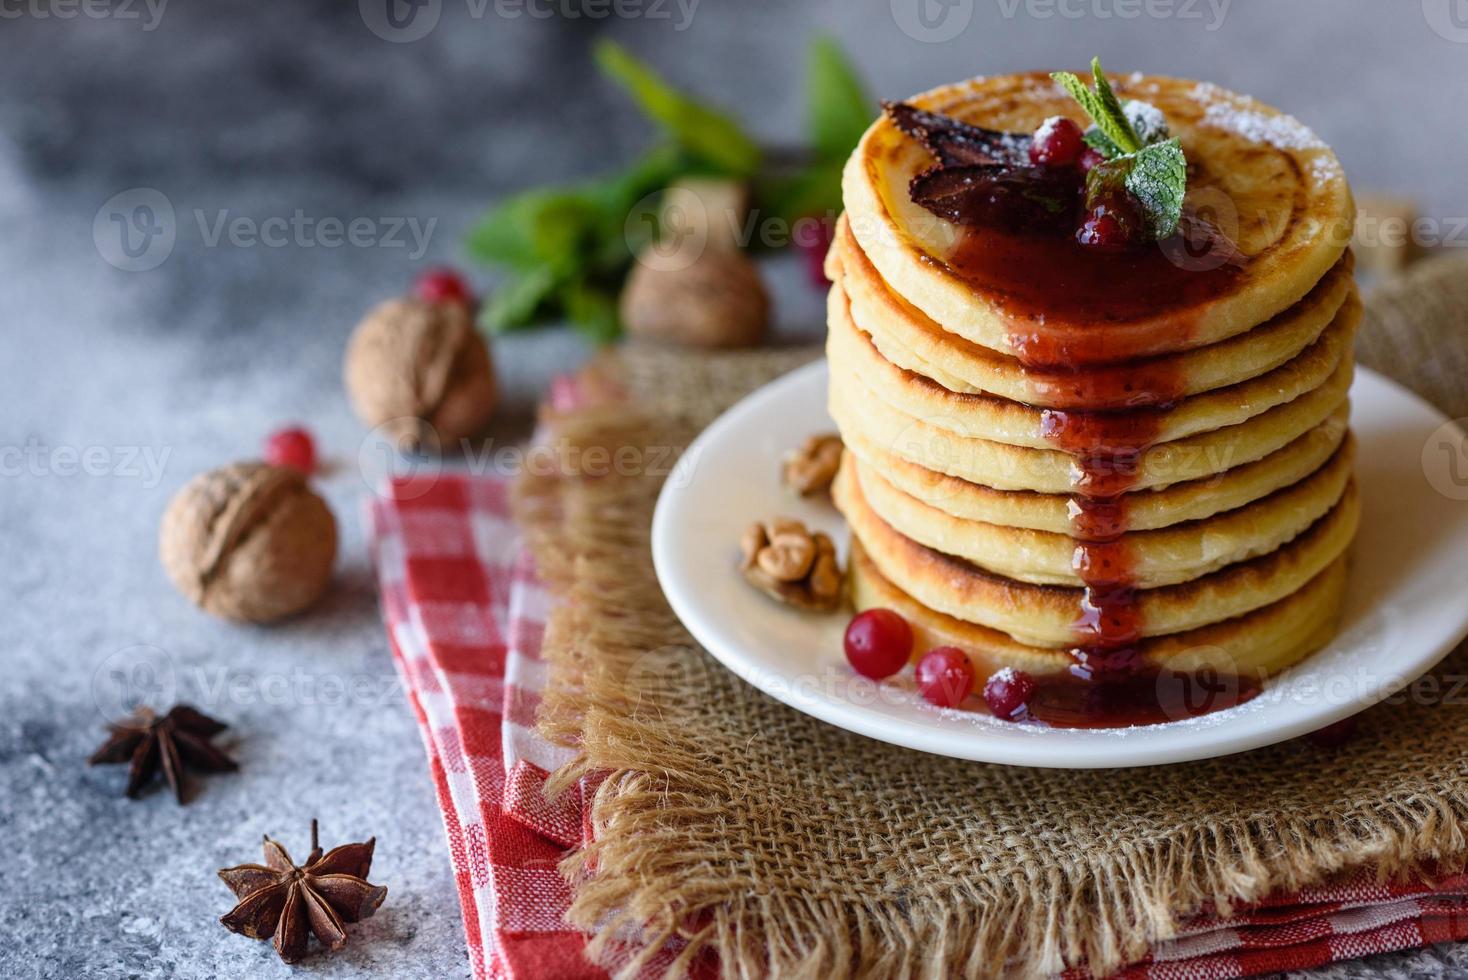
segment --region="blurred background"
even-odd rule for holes
[[[79,386],[96,392],[102,377],[167,387],[179,405],[235,399],[246,373],[254,400],[283,409],[320,411],[316,396],[335,397],[339,345],[368,303],[402,290],[418,270],[433,263],[465,264],[481,287],[494,285],[493,272],[465,261],[464,236],[492,202],[513,191],[602,174],[631,163],[652,142],[652,125],[593,62],[594,42],[613,37],[684,92],[725,110],[764,144],[806,145],[806,48],[813,34],[829,35],[844,50],[874,98],[896,98],[970,74],[1084,65],[1097,53],[1108,67],[1210,79],[1294,112],[1336,148],[1357,188],[1410,194],[1426,216],[1468,214],[1459,164],[1468,154],[1461,95],[1468,83],[1468,17],[1457,0],[1290,0],[865,0],[840,2],[743,0],[363,0],[359,3],[134,2],[73,9],[62,0],[7,0],[0,35],[0,212],[12,232],[0,246],[11,277],[0,312],[15,342],[3,354],[10,375],[31,379],[7,424],[48,402],[58,416],[79,416]],[[92,242],[93,219],[109,198],[137,187],[158,189],[176,209],[177,239],[166,262],[142,274],[110,268]],[[208,244],[221,216],[259,222],[299,210],[310,220],[371,218],[376,240],[388,237],[389,218],[414,219],[427,233],[359,246]],[[499,349],[512,395],[528,395],[583,350],[565,331],[512,338]],[[820,296],[785,284],[776,269],[773,285],[781,330],[815,337],[819,333]],[[85,337],[98,345],[87,358],[60,356],[56,348]]]
[[[810,147],[811,39],[829,37],[875,103],[974,74],[1084,66],[1097,54],[1109,69],[1198,77],[1249,93],[1298,115],[1336,148],[1356,188],[1411,199],[1391,205],[1425,217],[1430,244],[1466,244],[1468,5],[1458,0],[740,0],[299,0],[266,4],[253,0],[0,0],[0,428],[0,591],[10,599],[0,670],[0,823],[14,854],[0,916],[0,974],[98,977],[248,972],[258,950],[193,926],[198,908],[225,905],[212,869],[248,857],[260,833],[299,834],[312,813],[338,818],[331,835],[378,834],[393,907],[323,973],[458,976],[467,972],[442,833],[411,715],[394,691],[371,703],[237,700],[225,712],[242,730],[290,732],[291,739],[248,744],[237,792],[206,792],[187,816],[117,798],[116,775],[79,766],[101,734],[93,681],[135,643],[164,650],[175,665],[285,676],[300,666],[392,681],[358,512],[367,489],[357,465],[365,428],[353,418],[341,385],[342,352],[353,327],[373,303],[405,292],[427,267],[455,265],[494,303],[508,271],[465,246],[493,205],[523,191],[626,172],[659,138],[643,110],[597,63],[598,43],[610,39],[680,93],[721,110],[779,161]],[[157,523],[170,495],[196,472],[259,453],[263,437],[289,421],[309,426],[329,464],[321,483],[344,531],[337,586],[314,616],[264,635],[206,620],[170,590],[156,559]],[[545,325],[493,338],[504,401],[491,430],[498,440],[524,437],[550,377],[577,367],[593,348],[584,331],[557,325],[553,307]],[[819,340],[824,304],[801,255],[788,249],[759,255],[780,341]],[[119,229],[142,212],[153,217],[130,251],[119,252]]]

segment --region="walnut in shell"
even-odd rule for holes
[[[659,257],[655,251],[645,251],[634,265],[623,290],[620,303],[621,319],[629,335],[637,338],[704,348],[729,348],[759,345],[767,333],[770,302],[757,268],[742,252],[717,248],[702,248],[695,257]]]
[[[465,304],[427,301],[407,297],[386,301],[369,312],[351,338],[345,355],[344,380],[356,414],[371,427],[387,425],[402,448],[416,448],[435,437],[445,448],[477,433],[489,421],[497,402],[497,387],[488,346],[473,326],[471,315]]]
[[[783,477],[785,484],[795,490],[802,496],[810,496],[828,489],[833,482],[839,468],[843,447],[842,439],[836,434],[818,434],[810,437],[797,449],[791,452],[784,460]]]
[[[841,603],[843,583],[833,542],[827,534],[809,531],[802,522],[788,518],[774,518],[749,525],[741,539],[742,560],[741,569],[747,581],[776,600],[808,610],[825,611],[833,610]]]
[[[674,182],[663,191],[659,212],[659,222],[663,236],[690,241],[700,247],[737,251],[749,208],[749,186],[743,182],[725,179],[704,177],[691,177]]]
[[[237,463],[198,476],[176,494],[163,517],[159,552],[165,571],[182,593],[206,611],[228,619],[264,623],[304,610],[320,597],[329,583],[337,549],[337,528],[332,513],[297,470],[260,463]]]

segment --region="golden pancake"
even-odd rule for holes
[[[833,363],[829,385],[829,410],[841,433],[857,433],[866,440],[924,468],[992,488],[1052,494],[1077,492],[1088,478],[1074,456],[1057,450],[1032,448],[964,436],[955,431],[963,420],[944,419],[942,425],[903,413],[872,392],[854,372],[838,370]],[[1203,479],[1270,455],[1321,423],[1346,401],[1354,366],[1347,355],[1323,386],[1238,424],[1152,447],[1136,456],[1126,490],[1166,487],[1176,483]]]
[[[883,576],[924,605],[955,618],[1002,631],[1025,644],[1044,647],[1074,647],[1086,597],[1085,589],[1023,583],[981,570],[973,564],[920,545],[894,530],[872,511],[855,480],[846,477],[833,485],[833,497],[854,535]],[[1134,606],[1138,616],[1138,635],[1145,637],[1178,633],[1233,618],[1278,601],[1300,588],[1346,551],[1356,530],[1361,509],[1354,480],[1337,504],[1299,536],[1271,553],[1236,564],[1188,582],[1136,592]]]
[[[1246,507],[1157,530],[1126,532],[1115,545],[1105,545],[1125,564],[1130,584],[1143,589],[1172,585],[1198,578],[1224,567],[1271,552],[1301,534],[1339,501],[1352,475],[1354,460],[1353,444],[1348,442],[1317,472]],[[1072,586],[1088,584],[1077,571],[1077,541],[1070,535],[957,519],[902,492],[853,454],[845,454],[839,480],[855,480],[867,505],[885,524],[919,544],[968,561],[989,572],[1022,582]]]
[[[1155,666],[1188,671],[1212,669],[1222,676],[1273,675],[1298,662],[1324,645],[1335,632],[1345,595],[1348,561],[1343,557],[1332,562],[1301,588],[1273,603],[1236,618],[1184,632],[1139,640],[1136,649],[1142,661]],[[919,603],[884,577],[856,540],[852,542],[848,579],[855,609],[886,608],[899,612],[911,625],[915,634],[914,659],[936,646],[956,646],[968,654],[980,682],[1004,666],[1019,669],[1038,677],[1060,674],[1072,667],[1073,659],[1065,651],[1022,644],[1007,634],[939,613]]]
[[[1125,526],[1132,531],[1153,530],[1239,508],[1308,477],[1334,455],[1348,434],[1349,404],[1343,404],[1323,422],[1266,457],[1202,479],[1123,495],[1118,499]],[[857,431],[844,433],[846,449],[900,491],[955,518],[1063,534],[1073,533],[1072,500],[1071,495],[998,490],[929,470],[896,456]]]
[[[994,395],[955,392],[930,379],[889,362],[851,320],[844,290],[834,284],[829,291],[827,357],[833,376],[857,375],[869,390],[897,411],[965,437],[1033,448],[1093,452],[1133,449],[1131,439],[1147,444],[1165,443],[1241,423],[1318,388],[1327,381],[1348,353],[1363,310],[1353,290],[1333,322],[1318,339],[1286,363],[1258,377],[1183,399],[1172,406],[1089,413],[1047,411]]]
[[[1067,235],[1013,235],[982,228],[961,228],[918,207],[909,197],[910,179],[934,163],[927,151],[884,115],[869,128],[843,171],[843,196],[852,234],[888,286],[948,332],[1030,363],[1072,365],[1111,363],[1218,343],[1268,321],[1303,298],[1343,255],[1350,240],[1355,210],[1342,169],[1330,149],[1298,121],[1248,97],[1192,81],[1135,75],[1111,79],[1120,98],[1145,100],[1162,111],[1189,159],[1187,208],[1211,219],[1247,256],[1241,265],[1195,260],[1165,244],[1120,254],[1084,248]],[[1086,126],[1082,109],[1044,73],[1031,73],[970,80],[932,90],[911,100],[914,105],[994,129],[1031,133],[1046,117],[1063,114]]]
[[[886,360],[931,379],[956,393],[987,393],[1036,406],[1069,409],[1115,409],[1171,401],[1249,380],[1283,365],[1313,343],[1332,321],[1353,289],[1353,256],[1348,252],[1305,298],[1263,325],[1215,345],[1116,366],[1099,366],[1083,371],[1061,368],[1028,367],[1016,358],[993,351],[947,332],[889,289],[856,244],[843,217],[838,221],[836,238],[828,257],[827,275],[846,292],[851,320],[869,337]]]

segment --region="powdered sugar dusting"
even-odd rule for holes
[[[1035,131],[1034,138],[1037,143],[1044,143],[1051,139],[1059,125],[1064,121],[1065,117],[1057,115],[1046,118]]]
[[[1291,116],[1262,111],[1253,101],[1225,90],[1211,83],[1204,82],[1197,85],[1192,93],[1192,97],[1206,106],[1203,122],[1239,135],[1254,142],[1269,145],[1282,150],[1327,149],[1326,145],[1305,125]]]
[[[1164,113],[1152,103],[1131,99],[1124,103],[1123,109],[1135,132],[1145,145],[1164,140],[1171,134]]]

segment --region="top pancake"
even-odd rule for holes
[[[1119,362],[1218,343],[1267,321],[1302,299],[1346,252],[1355,212],[1343,172],[1331,150],[1298,121],[1250,98],[1205,83],[1136,75],[1111,79],[1120,97],[1149,101],[1164,112],[1190,163],[1186,206],[1215,223],[1246,256],[1238,266],[1190,258],[1166,243],[1114,254],[1085,249],[1065,235],[1010,235],[987,229],[963,228],[936,217],[912,202],[907,191],[911,178],[934,163],[926,150],[883,116],[868,130],[844,170],[843,191],[848,221],[857,243],[891,289],[944,329],[983,347],[1035,364],[1076,366]],[[918,106],[993,129],[1029,132],[1048,116],[1062,115],[1088,123],[1078,105],[1043,72],[972,80],[942,87],[909,100]]]

